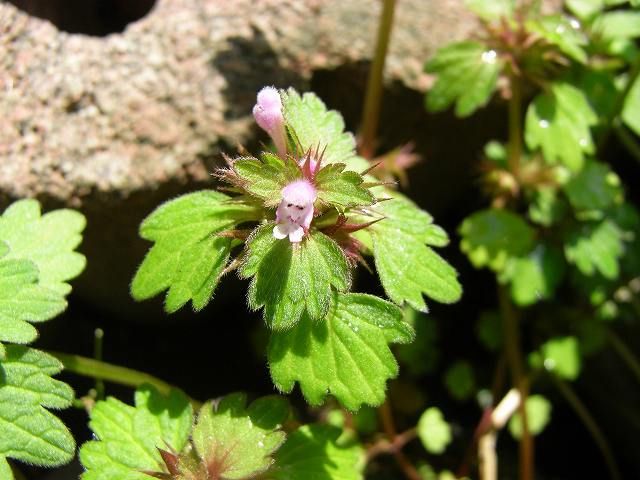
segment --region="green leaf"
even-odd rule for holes
[[[289,183],[301,177],[300,169],[292,159],[282,160],[278,156],[268,152],[263,152],[260,159],[251,157],[245,158],[240,158],[233,161],[232,169],[236,176],[233,181],[238,184],[249,193],[265,201],[265,204],[269,206],[276,206],[279,202],[281,198],[281,190]]]
[[[405,197],[397,193],[393,193],[393,198],[376,206],[375,211],[384,218],[367,229],[371,235],[376,268],[385,291],[391,300],[400,305],[406,302],[417,310],[426,310],[423,294],[439,302],[450,303],[457,301],[461,296],[462,288],[457,279],[457,271],[425,244],[440,246],[445,245],[448,241],[446,234],[440,227],[432,224],[432,217]]]
[[[364,179],[360,174],[352,171],[344,171],[346,166],[343,164],[329,164],[320,170],[317,174],[315,179],[318,192],[318,199],[325,203],[337,207],[340,211],[350,207],[361,206],[367,206],[375,203],[375,198],[371,192],[366,188],[362,186]]]
[[[451,429],[449,425],[445,420],[441,411],[435,407],[431,407],[423,412],[418,422],[417,429],[418,435],[423,445],[427,451],[433,454],[439,454],[443,453],[447,445],[451,442],[452,438]]]
[[[533,150],[540,148],[546,161],[551,164],[560,163],[575,171],[579,171],[582,167],[585,154],[594,154],[594,146],[590,130],[597,122],[597,117],[588,103],[584,94],[577,88],[567,83],[553,83],[549,93],[544,93],[537,95],[527,110],[525,122],[525,139],[528,147]]]
[[[477,212],[466,218],[461,225],[459,231],[462,237],[460,246],[462,251],[467,254],[472,264],[477,268],[488,267],[497,272],[504,269],[509,258],[522,256],[530,252],[533,246],[535,232],[522,218],[515,214],[505,210],[491,209]]]
[[[85,443],[80,450],[79,457],[86,470],[80,477],[84,480],[149,480],[149,476],[142,471],[157,472],[163,471],[163,463],[158,449],[180,452],[188,442],[193,416],[191,406],[185,395],[173,389],[168,396],[161,395],[154,387],[144,385],[137,390],[135,396],[135,407],[127,405],[112,397],[97,403],[90,413],[90,425],[96,439]]]
[[[350,285],[350,270],[346,259],[339,246],[330,238],[318,231],[314,231],[298,244],[293,244],[287,239],[276,239],[273,235],[274,223],[268,223],[257,228],[248,240],[244,263],[239,270],[241,277],[251,279],[248,296],[250,308],[254,310],[264,307],[264,318],[273,329],[287,329],[296,324],[306,311],[312,321],[322,320],[328,312],[332,289],[339,291],[347,291]]]
[[[569,262],[575,265],[584,275],[591,276],[598,272],[608,279],[616,279],[619,274],[619,259],[624,251],[622,230],[612,221],[606,219],[600,222],[590,222],[582,224],[572,231],[564,247],[566,257]]]
[[[66,282],[80,274],[86,265],[85,256],[73,250],[81,243],[81,235],[86,223],[84,216],[75,210],[63,209],[55,210],[41,216],[39,203],[35,200],[28,199],[15,202],[7,208],[0,218],[0,240],[6,243],[10,251],[6,258],[31,260],[38,268],[39,284],[66,296],[71,290],[71,286]]]
[[[560,282],[564,273],[564,260],[561,252],[547,245],[539,244],[530,254],[524,257],[516,257],[510,258],[500,279],[511,283],[511,295],[515,303],[521,306],[525,306],[533,304],[540,300],[552,298],[556,288]]]
[[[342,405],[351,410],[357,410],[362,404],[379,405],[384,401],[386,381],[399,373],[397,363],[389,348],[388,343],[407,343],[413,340],[413,329],[402,320],[402,313],[396,306],[379,298],[362,294],[334,295],[329,313],[323,321],[315,322],[307,315],[292,329],[285,331],[273,331],[268,349],[268,359],[272,378],[277,388],[286,393],[291,392],[297,380],[306,399],[311,405],[320,405],[328,392],[334,395]]]
[[[440,355],[439,346],[438,321],[432,316],[418,312],[408,306],[404,308],[404,319],[408,323],[415,329],[415,340],[409,344],[400,345],[396,350],[397,356],[403,367],[407,369],[410,374],[415,377],[419,377],[425,374],[431,373],[435,370]]]
[[[465,0],[465,4],[467,8],[481,18],[488,21],[497,20],[503,18],[511,18],[514,10],[515,4],[514,0]]]
[[[481,43],[468,41],[448,45],[438,50],[435,55],[425,66],[426,71],[438,75],[437,80],[427,94],[426,105],[428,109],[435,112],[447,109],[451,104],[456,103],[455,112],[458,117],[465,117],[471,115],[475,110],[487,104],[496,87],[498,77],[502,68],[503,63],[495,51],[489,49]]]
[[[574,380],[578,378],[581,367],[581,360],[580,349],[578,341],[575,337],[558,337],[548,341],[540,347],[539,352],[532,354],[530,361],[534,367],[541,368],[552,371],[559,376],[568,380]]]
[[[577,210],[603,210],[621,201],[623,195],[619,177],[605,164],[596,161],[590,160],[585,165],[583,169],[571,179],[564,187],[566,193],[572,206]]]
[[[193,429],[192,440],[196,451],[203,464],[207,465],[209,472],[218,472],[219,477],[228,480],[251,478],[267,470],[273,463],[272,454],[281,446],[285,439],[285,433],[278,429],[287,417],[290,409],[284,398],[274,396],[261,398],[255,401],[246,409],[246,395],[238,393],[226,396],[216,404],[212,402],[206,403],[199,412],[197,423]]]
[[[7,480],[14,480],[14,478],[11,467],[10,466],[6,460],[6,458],[1,455],[0,456],[0,479]]]
[[[342,116],[334,110],[328,110],[322,100],[312,93],[305,93],[302,97],[293,88],[281,92],[281,96],[286,124],[296,142],[300,156],[310,150],[324,150],[323,163],[341,163],[346,164],[348,170],[362,171],[368,168],[368,163],[355,155],[355,139],[351,133],[344,132],[345,125]]]
[[[237,224],[252,217],[254,213],[252,207],[231,202],[227,196],[213,191],[200,191],[179,197],[160,206],[145,219],[140,227],[140,235],[145,239],[155,242],[136,273],[131,286],[132,296],[138,301],[148,299],[168,289],[165,304],[165,310],[170,313],[175,312],[191,299],[194,310],[200,310],[206,306],[212,297],[220,275],[227,264],[231,247],[231,239],[217,236],[221,231],[233,228]]]
[[[584,65],[587,61],[587,54],[583,48],[588,43],[586,38],[579,29],[580,26],[574,27],[575,21],[563,15],[552,15],[548,16],[544,16],[538,19],[527,22],[527,27],[530,31],[538,34],[550,44],[555,46],[568,57]]]
[[[0,260],[0,341],[24,344],[29,343],[37,338],[37,331],[29,322],[41,322],[52,318],[63,311],[67,307],[63,296],[55,291],[42,286],[38,283],[38,271],[36,265],[27,260],[8,259],[4,258]]]
[[[624,106],[622,114],[622,118],[626,125],[635,132],[636,135],[640,136],[640,75],[635,81],[628,94],[625,100]]]
[[[527,416],[527,425],[529,432],[533,435],[537,435],[542,432],[550,420],[551,410],[551,403],[544,397],[540,395],[532,395],[527,398],[525,405]],[[509,421],[508,429],[514,438],[519,439],[522,434],[522,422],[520,413],[516,412]]]
[[[362,480],[365,460],[362,448],[357,445],[342,445],[337,442],[342,430],[327,425],[304,425],[289,435],[286,442],[276,454],[276,464],[274,468],[269,474],[269,478],[276,480]]]
[[[62,371],[62,365],[57,359],[40,351],[22,346],[7,345],[5,357],[0,364],[0,463],[6,457],[41,466],[57,466],[68,462],[74,457],[75,445],[73,438],[63,423],[45,408],[59,409],[69,407],[73,398],[73,391],[68,385],[50,377]]]
[[[565,3],[569,10],[579,18],[579,19],[584,20],[589,19],[604,9],[605,4],[605,0],[565,0]]]
[[[529,205],[528,216],[531,221],[546,227],[556,224],[561,221],[567,211],[567,205],[563,198],[561,198],[555,188],[545,187],[541,187],[534,192],[533,197]]]
[[[615,11],[606,12],[596,18],[593,24],[592,29],[593,34],[600,36],[603,40],[607,41],[619,39],[632,39],[640,36],[640,12],[634,11],[625,11],[619,10]]]
[[[462,401],[471,397],[475,391],[476,386],[474,373],[472,367],[468,362],[460,360],[454,363],[445,373],[445,384],[450,394],[456,399]]]

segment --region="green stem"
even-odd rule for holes
[[[625,102],[629,93],[635,82],[640,77],[640,55],[638,57],[631,67],[626,84],[622,91],[617,96],[614,105],[610,113],[605,118],[602,129],[596,143],[599,151],[604,146],[610,134],[611,130],[615,128],[617,119],[623,111]]]
[[[51,351],[46,352],[55,357],[62,362],[64,369],[75,374],[99,380],[107,381],[118,384],[136,388],[145,383],[153,386],[161,393],[166,395],[173,389],[178,388],[164,381],[146,373],[124,367],[111,364],[82,356]],[[190,398],[190,401],[194,408],[199,408],[201,403],[196,400]]]
[[[633,157],[636,161],[640,162],[640,144],[635,140],[634,136],[630,134],[626,127],[618,122],[617,121],[614,127],[614,132],[617,137],[624,146]]]
[[[379,120],[382,92],[384,67],[392,28],[396,0],[383,0],[383,7],[378,30],[376,47],[374,56],[368,78],[366,94],[363,110],[361,128],[359,138],[359,151],[361,155],[369,159],[373,157],[375,150],[375,140]]]
[[[94,332],[94,359],[98,361],[102,361],[103,349],[103,345],[104,331],[98,327]],[[101,379],[96,379],[95,387],[96,393],[96,400],[104,399],[105,395],[105,390],[104,381]]]
[[[508,143],[508,164],[510,172],[516,179],[519,178],[520,164],[522,153],[522,86],[519,78],[512,74],[510,78],[511,96],[509,100],[508,115],[508,130],[509,134]]]
[[[640,380],[640,362],[629,348],[613,331],[609,330],[607,333],[607,338],[609,342],[636,377],[639,382]]]
[[[602,432],[586,407],[568,384],[555,375],[550,374],[556,386],[565,399],[574,410],[582,422],[589,432],[600,451],[606,463],[609,473],[609,477],[613,480],[622,480],[615,460],[608,443]]]
[[[505,286],[498,285],[498,293],[505,338],[505,352],[511,373],[513,386],[519,390],[521,397],[519,412],[521,416],[523,429],[520,441],[520,480],[534,480],[534,449],[533,440],[529,429],[527,412],[525,407],[529,388],[522,361],[522,354],[520,348],[520,337],[518,327],[518,312],[511,302],[508,291]]]

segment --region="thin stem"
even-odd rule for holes
[[[607,333],[607,339],[611,345],[630,369],[636,377],[639,382],[640,380],[640,361],[636,357],[632,351],[613,331],[609,330]]]
[[[520,480],[533,480],[534,474],[534,449],[532,437],[529,431],[527,413],[525,407],[529,389],[522,362],[522,356],[520,348],[520,339],[518,327],[518,314],[509,297],[509,293],[504,286],[498,286],[498,293],[505,338],[505,350],[512,378],[512,385],[520,391],[521,401],[519,409],[522,420],[523,431],[520,441]]]
[[[379,414],[383,428],[388,440],[392,444],[394,444],[396,440],[397,434],[393,417],[389,403],[386,400],[378,409]],[[421,480],[421,476],[411,462],[401,450],[396,450],[392,452],[398,465],[409,480]]]
[[[494,430],[490,430],[481,436],[478,441],[479,476],[480,480],[497,480],[498,477],[497,456],[496,450],[497,434]]]
[[[378,440],[367,448],[366,457],[368,462],[377,456],[383,454],[395,454],[395,452],[399,451],[408,443],[417,437],[417,429],[414,427],[396,435],[393,442],[389,442],[389,439],[383,438]]]
[[[607,441],[596,422],[588,410],[571,387],[557,376],[552,374],[551,377],[558,389],[565,399],[573,409],[589,432],[600,451],[606,463],[609,473],[609,477],[613,480],[622,480],[614,457]]]
[[[513,74],[510,76],[511,96],[509,100],[508,113],[508,130],[509,134],[508,143],[508,164],[511,174],[517,179],[519,176],[521,156],[522,156],[522,87],[520,78]]]
[[[124,367],[111,364],[82,356],[51,351],[46,352],[55,357],[62,362],[64,369],[75,374],[95,379],[103,380],[135,388],[146,383],[152,385],[161,393],[166,395],[173,389],[178,388],[164,381],[146,373]],[[190,402],[194,408],[199,408],[202,403],[190,398]]]
[[[393,22],[396,0],[383,0],[383,7],[378,30],[376,47],[372,64],[369,73],[366,93],[362,116],[361,128],[359,138],[359,151],[361,155],[368,159],[373,158],[375,150],[375,141],[380,112],[380,106],[382,94],[384,68]]]
[[[624,105],[628,95],[635,82],[640,77],[640,55],[632,65],[624,88],[617,96],[613,107],[609,115],[605,117],[605,121],[603,123],[603,128],[601,131],[596,143],[599,151],[603,147],[607,140],[611,131],[615,126],[616,121],[624,109]]]
[[[616,122],[617,123],[614,127],[614,132],[617,137],[624,146],[636,161],[640,162],[640,145],[635,139],[633,135],[631,135],[625,126]]]
[[[104,331],[98,327],[94,332],[94,359],[98,361],[102,361],[103,349],[103,345]],[[105,387],[103,379],[96,379],[95,386],[96,396],[96,400],[104,399],[105,395]]]

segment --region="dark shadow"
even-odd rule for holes
[[[238,37],[232,37],[227,40],[228,48],[216,54],[211,60],[211,65],[216,68],[225,79],[227,85],[223,90],[227,109],[224,113],[226,119],[235,119],[245,117],[250,114],[256,101],[256,94],[263,86],[274,86],[280,88],[294,87],[299,89],[303,83],[303,79],[298,73],[285,69],[279,64],[278,55],[273,49],[263,34],[254,28],[252,38]]]
[[[77,33],[95,36],[105,36],[112,33],[121,32],[126,28],[128,24],[136,21],[147,15],[155,5],[156,0],[7,0],[12,4],[32,16],[47,20],[54,24],[58,29],[70,33]]]

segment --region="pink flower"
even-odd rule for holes
[[[277,89],[273,87],[265,87],[257,94],[257,102],[253,109],[253,114],[258,125],[268,133],[272,139],[276,147],[279,156],[283,158],[286,156],[286,137],[285,126],[280,95]]]
[[[315,187],[307,180],[303,179],[291,182],[281,190],[282,198],[276,212],[276,225],[273,230],[274,237],[278,239],[283,239],[289,237],[290,242],[295,243],[299,243],[309,228],[313,217],[314,209],[314,205],[317,195]]]

